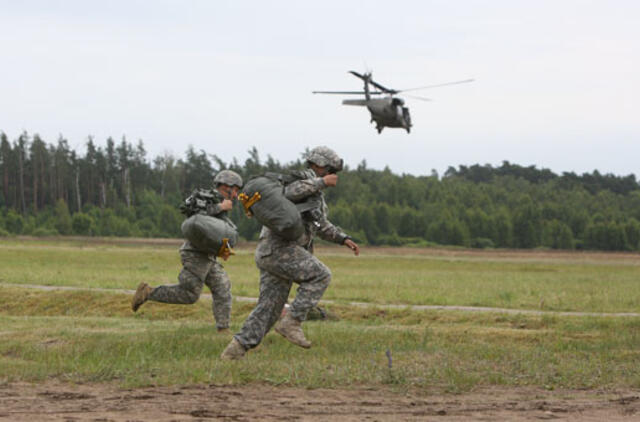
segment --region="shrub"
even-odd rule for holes
[[[5,221],[5,227],[8,232],[15,234],[22,234],[24,227],[25,221],[24,223],[24,218],[13,210],[10,210],[7,214]]]
[[[146,217],[136,222],[136,228],[140,235],[146,237],[153,237],[157,230],[155,225],[151,219]]]
[[[474,248],[486,249],[487,248],[494,248],[495,246],[494,242],[490,239],[488,238],[478,237],[471,240],[471,247]]]
[[[94,224],[94,221],[92,217],[86,214],[82,213],[75,213],[72,218],[72,230],[74,234],[83,235],[90,235],[92,232],[92,228]]]
[[[35,229],[34,229],[32,233],[30,233],[34,236],[39,237],[43,237],[56,236],[60,234],[54,229],[51,229],[43,227],[39,227]]]
[[[23,216],[24,226],[23,224],[22,233],[24,235],[32,235],[35,230],[37,226],[35,217],[31,215],[25,215],[27,216]]]
[[[109,224],[111,228],[111,234],[120,237],[127,237],[131,236],[131,230],[129,222],[126,218],[113,216],[115,217],[111,217]]]
[[[183,220],[183,217],[178,210],[174,207],[168,205],[164,205],[161,209],[158,217],[157,226],[161,232],[163,236],[170,237],[181,237],[180,227]]]
[[[60,234],[64,235],[68,235],[72,233],[72,220],[69,212],[68,207],[65,201],[61,199],[59,199],[56,204],[55,209],[55,214],[56,218],[55,223],[55,227]]]
[[[399,246],[404,244],[403,238],[399,236],[394,231],[394,233],[387,235],[380,235],[377,240],[377,244],[379,245],[394,246]]]

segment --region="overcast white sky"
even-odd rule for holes
[[[224,158],[245,160],[247,150],[255,145],[264,157],[268,154],[281,161],[293,161],[306,146],[327,145],[339,152],[352,167],[365,159],[370,167],[383,168],[386,164],[397,173],[428,174],[435,168],[441,175],[448,166],[479,164],[500,165],[502,161],[566,171],[640,174],[640,1],[569,1],[343,1],[117,1],[20,1],[0,0],[0,127],[13,141],[24,129],[52,143],[62,133],[80,153],[90,134],[103,146],[107,137],[143,140],[150,158],[168,152],[182,157],[189,144]],[[351,69],[361,72],[370,69],[378,83],[398,89],[475,77],[476,82],[420,92],[434,102],[409,101],[414,125],[411,134],[391,128],[378,135],[365,108],[341,106],[341,96],[312,95],[311,90],[359,90],[362,83],[346,72]]]

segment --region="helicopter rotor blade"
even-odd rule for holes
[[[368,78],[368,77],[359,73],[355,71],[352,70],[348,72],[355,76],[363,80],[369,79]]]
[[[394,94],[395,94],[401,91],[399,91],[392,89],[387,88],[376,82],[370,79],[369,82],[375,87],[382,91],[393,95]]]
[[[356,95],[363,95],[367,94],[363,91],[312,91],[313,94],[337,94]],[[371,95],[380,95],[384,93],[382,92],[374,91],[369,93]]]
[[[440,84],[430,85],[419,87],[404,89],[396,91],[396,93],[400,92],[404,92],[417,90],[426,89],[444,86],[453,85],[472,82],[475,79],[468,79],[466,80],[465,80],[450,82]]]
[[[411,97],[410,98],[419,100],[429,102],[434,101],[430,98],[413,95],[407,95],[407,97]]]
[[[312,91],[313,94],[354,94],[352,95],[360,94],[364,94],[364,91]]]
[[[398,93],[399,91],[392,89],[387,88],[376,82],[371,78],[371,73],[365,73],[365,75],[363,75],[355,71],[350,71],[348,72],[359,78],[365,81],[370,83],[376,88],[383,92],[380,93],[385,93],[393,95],[394,94]]]

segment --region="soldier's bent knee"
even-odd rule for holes
[[[332,275],[331,271],[327,266],[323,265],[322,270],[318,277],[319,280],[323,280],[327,285],[330,283]]]

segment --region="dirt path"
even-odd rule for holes
[[[416,311],[433,310],[501,313],[514,314],[537,315],[578,316],[617,317],[640,317],[640,313],[608,313],[586,312],[541,311],[537,310],[517,309],[488,307],[444,305],[408,305],[386,304],[376,304],[360,302],[349,302],[345,303],[339,302],[342,304],[359,307],[387,309],[408,309]],[[77,290],[118,293],[133,294],[135,290],[119,289],[92,288],[65,286],[52,286],[25,284],[18,284],[4,283],[0,282],[0,287],[15,287],[36,289],[43,290]],[[256,302],[258,298],[238,296],[234,296],[234,300],[242,302]],[[202,293],[202,297],[211,301],[211,295],[207,293]],[[337,302],[329,300],[323,300],[320,304],[332,304]]]
[[[228,386],[206,385],[123,389],[107,384],[72,385],[49,381],[41,384],[11,383],[0,385],[0,421],[201,421],[213,420],[230,421],[399,421],[427,421],[431,420],[468,421],[506,420],[511,421],[559,420],[566,421],[628,421],[640,419],[640,390],[611,392],[593,391],[548,391],[530,388],[489,388],[463,394],[396,393],[377,390],[333,390],[323,389],[313,390],[256,385],[246,386]]]

